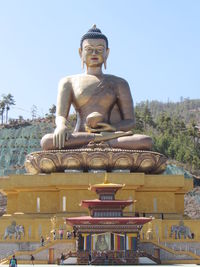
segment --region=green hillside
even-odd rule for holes
[[[44,134],[49,132],[53,132],[53,123],[50,122],[40,121],[37,120],[29,125],[23,126],[24,125],[19,126],[17,125],[6,128],[1,128],[0,131],[0,176],[8,175],[14,173],[25,173],[24,164],[25,156],[31,152],[40,150],[40,140]]]
[[[192,99],[186,98],[188,99],[183,99],[182,98],[180,102],[169,102],[165,103],[157,101],[156,100],[152,101],[141,102],[136,105],[139,108],[143,108],[147,105],[148,106],[154,120],[156,120],[162,112],[164,112],[173,117],[177,117],[182,118],[186,125],[192,121],[197,121],[200,125],[200,99]]]
[[[186,100],[176,103],[163,103],[156,101],[139,103],[135,108],[136,118],[136,128],[134,132],[146,134],[152,136],[154,143],[154,150],[166,155],[170,161],[183,166],[193,174],[199,176],[200,174],[200,100]]]

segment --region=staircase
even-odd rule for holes
[[[139,253],[139,257],[145,257],[149,259],[158,264],[161,264],[161,260],[157,258],[151,254],[148,253],[144,251],[140,251]]]
[[[35,263],[48,263],[48,258],[49,248],[55,248],[55,254],[54,258],[59,260],[61,252],[60,251],[64,252],[65,251],[67,255],[67,251],[68,253],[67,247],[71,247],[73,250],[75,247],[75,241],[73,240],[54,240],[34,250],[24,251],[13,251],[8,255],[0,260],[0,265],[3,264],[8,264],[14,252],[17,259],[18,259],[18,263],[24,263],[29,264],[30,262],[30,257],[32,254],[35,258]]]
[[[148,254],[148,256],[146,256],[154,261],[155,261],[156,257],[152,256],[153,248],[159,248],[160,250],[160,263],[157,261],[156,261],[158,264],[165,263],[163,264],[177,263],[200,263],[200,255],[198,255],[190,251],[182,250],[178,251],[174,249],[168,247],[162,244],[152,240],[153,241],[141,241],[141,245],[143,246],[142,251],[143,249],[143,254]],[[164,252],[170,253],[167,255],[173,255],[177,257],[172,257],[172,256],[167,259],[164,256]],[[145,250],[145,243],[150,245],[151,249],[151,252],[147,247]]]

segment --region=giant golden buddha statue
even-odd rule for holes
[[[94,153],[95,148],[102,149],[101,153],[110,151],[119,153],[119,151],[128,153],[125,158],[130,154],[129,152],[138,150],[146,152],[152,150],[152,140],[149,136],[138,134],[133,134],[132,129],[134,128],[135,122],[133,102],[129,86],[126,80],[113,75],[103,74],[102,69],[102,65],[106,68],[106,64],[109,53],[108,40],[106,36],[94,25],[81,39],[79,53],[83,69],[86,64],[86,70],[84,74],[79,74],[65,77],[60,81],[58,90],[56,120],[56,128],[54,133],[45,135],[41,141],[41,145],[44,155],[49,155],[51,150],[54,155],[52,159],[45,156],[42,159],[40,154],[40,162],[30,167],[31,156],[27,158],[26,165],[28,172],[34,166],[42,165],[39,168],[44,171],[63,170],[66,168],[80,168],[81,163],[77,157],[74,157],[74,153],[79,151],[79,158],[81,153],[85,148],[94,162],[96,166],[88,167],[85,162],[83,168],[99,168],[112,169],[111,165],[105,168],[105,156],[100,155],[94,160]],[[72,104],[77,113],[77,122],[73,134],[67,133],[67,119]],[[65,153],[65,162],[69,162],[62,166],[56,167],[55,159],[56,149]],[[124,160],[120,159],[120,168],[126,168],[128,164]],[[137,165],[130,167],[130,160],[129,158],[128,169],[138,169]],[[149,163],[149,158],[145,159],[146,165],[152,167],[152,163]],[[69,158],[69,152],[73,152],[73,155]],[[103,161],[98,159],[104,157]],[[154,154],[151,154],[151,161]]]
[[[117,148],[150,150],[152,147],[152,139],[144,135],[133,135],[131,130],[134,128],[135,123],[133,103],[128,82],[121,78],[113,75],[102,74],[102,65],[106,66],[107,59],[109,54],[108,41],[106,36],[102,34],[100,30],[94,25],[81,39],[79,53],[81,58],[82,66],[86,65],[86,73],[65,77],[60,81],[59,86],[57,102],[56,127],[54,134],[45,135],[41,141],[42,148],[45,150],[53,149],[74,148],[84,146],[91,142],[98,142],[102,141],[107,142],[110,147]],[[75,108],[77,116],[77,123],[73,133],[68,136],[66,124],[71,104]]]

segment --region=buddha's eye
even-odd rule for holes
[[[86,52],[91,53],[93,52],[93,49],[91,48],[86,48],[86,50],[85,48]]]
[[[98,54],[99,53],[103,53],[103,49],[102,48],[98,48],[100,49],[97,49]]]

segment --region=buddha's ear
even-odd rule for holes
[[[107,48],[106,53],[106,59],[107,59],[109,54],[110,50],[111,49]]]
[[[107,60],[110,50],[111,49],[107,48],[106,53],[106,55],[104,59],[104,67],[106,70],[107,66]]]
[[[82,50],[83,49],[79,48],[79,53],[81,60],[81,68],[84,69],[84,60],[82,56]]]

